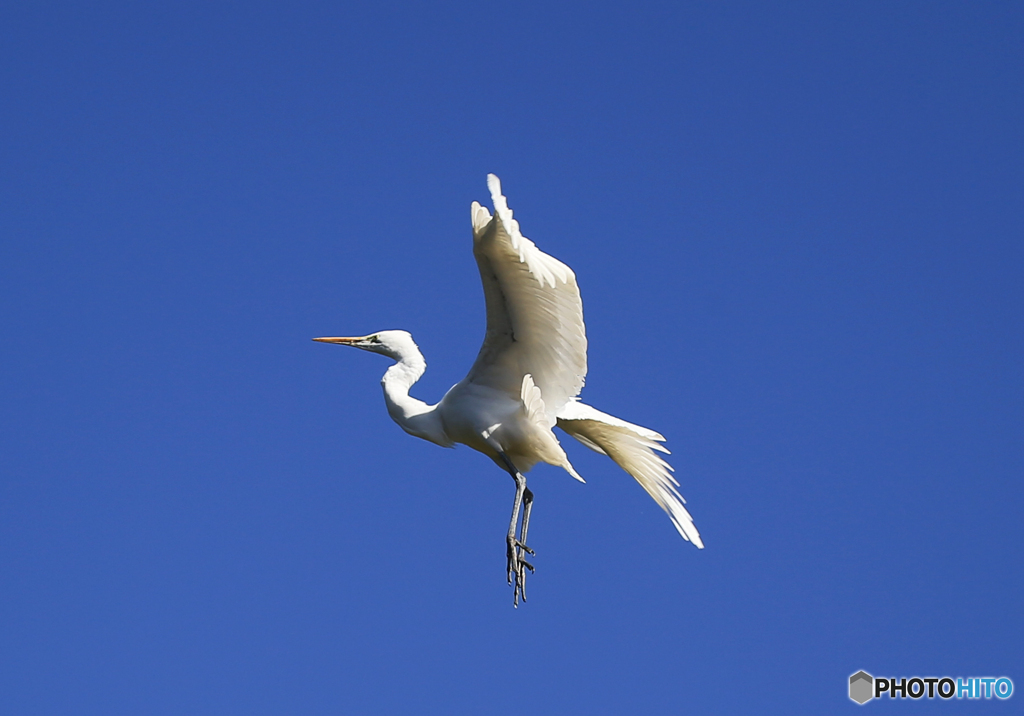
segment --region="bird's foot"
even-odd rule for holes
[[[536,556],[534,550],[517,540],[510,537],[507,542],[507,569],[508,583],[511,587],[514,583],[514,606],[517,607],[520,599],[524,602],[526,601],[525,587],[526,571],[535,572],[534,566],[523,558],[524,553]]]
[[[525,569],[529,569],[531,573],[535,572],[533,565],[525,560],[522,555],[527,554],[535,557],[536,552],[526,545],[515,539],[509,539],[507,542],[507,566],[508,582],[511,586],[515,574]]]

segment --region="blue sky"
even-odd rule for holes
[[[1008,676],[1023,686],[1024,526],[1022,212],[1024,205],[1024,12],[1018,3],[646,3],[635,6],[595,3],[439,3],[4,5],[0,22],[0,712],[21,714],[822,713],[859,708],[845,697],[848,674]],[[684,543],[644,491],[607,459],[563,440],[586,486],[545,465],[529,473],[536,500],[530,540],[538,555],[526,605],[514,611],[504,575],[504,540],[513,482],[471,449],[444,450],[404,435],[386,416],[378,383],[387,360],[308,340],[394,328],[412,331],[430,366],[412,393],[433,403],[468,370],[484,333],[483,299],[470,246],[469,203],[487,200],[485,174],[497,173],[525,234],[578,273],[590,341],[587,403],[663,432],[706,550]],[[920,712],[980,708],[968,703],[914,704]]]

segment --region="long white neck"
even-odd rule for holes
[[[417,382],[426,370],[426,363],[421,353],[415,346],[405,347],[401,354],[396,356],[397,362],[387,370],[381,381],[388,411],[393,420],[408,433],[445,447],[454,445],[445,432],[435,405],[431,406],[409,395],[410,387]]]

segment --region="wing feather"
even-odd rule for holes
[[[580,294],[574,273],[568,266],[538,249],[534,243],[523,236],[501,190],[499,179],[492,174],[487,178],[495,210],[494,216],[474,201],[471,212],[474,233],[474,255],[478,263],[485,295],[487,326],[484,343],[466,379],[500,389],[515,397],[520,397],[523,376],[529,373],[542,395],[550,427],[555,424],[555,413],[582,390],[587,370],[586,353],[587,346]]]

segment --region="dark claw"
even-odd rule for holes
[[[525,604],[526,599],[525,588],[525,574],[519,572],[516,576],[516,583],[514,589],[514,607],[517,607],[520,597]]]

